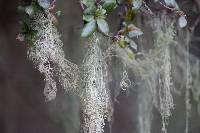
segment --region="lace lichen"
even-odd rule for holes
[[[173,109],[174,108],[173,99],[171,92],[172,81],[171,80],[171,67],[170,56],[169,49],[166,49],[163,53],[161,58],[163,59],[162,70],[159,76],[159,99],[160,103],[159,108],[162,119],[162,129],[163,133],[167,133],[166,128],[168,118],[171,116],[171,109]]]
[[[164,49],[159,54],[160,61],[157,63],[160,67],[160,70],[158,74],[158,91],[159,101],[157,107],[159,110],[161,115],[162,121],[162,131],[163,133],[167,133],[166,125],[168,124],[167,122],[169,117],[171,116],[171,109],[175,108],[174,107],[173,98],[171,92],[173,88],[172,87],[173,84],[171,76],[171,65],[170,48],[169,44],[174,44],[175,35],[176,31],[175,33],[173,18],[166,17],[165,15],[161,15],[160,18],[157,18],[152,21],[155,36],[154,39],[154,43],[155,47],[160,48],[164,47]],[[166,44],[167,46],[167,47],[165,46]]]
[[[176,42],[174,38],[176,34],[174,26],[174,21],[170,22],[166,21],[166,18],[164,18],[165,15],[161,16],[159,16],[152,19],[151,19],[150,23],[152,26],[153,32],[156,38],[154,41],[154,45],[153,48],[148,51],[146,51],[142,52],[144,57],[144,59],[131,59],[127,53],[130,50],[127,48],[122,48],[118,45],[111,45],[107,51],[106,57],[112,57],[114,56],[121,59],[122,63],[128,68],[133,71],[133,73],[137,76],[141,76],[143,80],[144,79],[147,78],[156,72],[157,74],[160,70],[161,69],[157,66],[160,64],[161,60],[159,57],[160,54],[171,44],[176,44]],[[163,21],[165,20],[166,22]]]
[[[138,129],[139,133],[151,133],[152,118],[153,114],[152,115],[153,103],[153,97],[150,87],[151,87],[153,82],[150,83],[148,79],[141,82],[144,82],[140,85],[139,86],[138,103]]]
[[[110,92],[108,88],[107,79],[107,65],[103,57],[100,40],[101,38],[98,34],[94,34],[92,38],[91,43],[89,46],[89,49],[84,59],[82,67],[82,77],[82,81],[81,88],[83,88],[83,92],[81,95],[82,102],[83,108],[83,125],[82,123],[84,133],[103,133],[104,129],[105,121],[104,123],[105,118],[110,118],[112,114],[112,107],[111,103]]]
[[[29,46],[28,53],[28,57],[45,77],[45,82],[44,94],[46,97],[47,101],[54,99],[56,96],[57,87],[56,86],[56,81],[55,77],[58,76],[58,78],[61,84],[67,90],[71,89],[76,88],[76,84],[77,78],[78,67],[74,64],[65,59],[65,55],[63,50],[62,48],[63,44],[61,40],[60,41],[60,36],[56,28],[53,23],[53,19],[54,19],[50,12],[46,11],[45,13],[43,12],[39,12],[34,14],[30,19],[31,19],[31,23],[30,27],[35,31],[37,31],[37,32],[32,41],[32,45]]]

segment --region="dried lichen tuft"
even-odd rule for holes
[[[41,13],[43,12],[38,12],[31,16],[31,28],[37,32],[28,50],[28,58],[33,62],[35,66],[45,77],[45,82],[44,95],[46,96],[46,100],[48,101],[54,99],[56,96],[57,89],[56,84],[56,79],[55,81],[56,76],[57,76],[61,84],[67,90],[71,89],[76,88],[76,83],[78,76],[77,78],[78,67],[74,64],[65,59],[65,55],[63,50],[62,48],[63,44],[61,40],[60,41],[60,36],[56,28],[53,23],[53,17],[49,12]]]
[[[162,53],[161,57],[163,60],[161,70],[162,68],[162,70],[159,75],[158,83],[159,87],[159,99],[160,103],[159,104],[159,109],[162,119],[162,131],[163,133],[167,133],[166,128],[168,118],[171,116],[171,109],[173,109],[174,108],[173,99],[171,92],[172,88],[171,73],[171,67],[170,56],[169,49],[164,49],[166,50]]]
[[[110,94],[107,83],[107,65],[103,57],[101,46],[101,42],[100,41],[101,37],[97,35],[93,35],[92,41],[88,51],[84,59],[82,69],[82,81],[81,88],[83,88],[83,92],[81,95],[82,102],[83,106],[83,132],[86,133],[103,133],[105,122],[104,123],[105,118],[110,118],[112,114],[112,108]]]

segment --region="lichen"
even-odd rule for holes
[[[83,125],[82,123],[83,131],[81,132],[88,133],[103,133],[104,131],[105,122],[104,122],[107,117],[108,121],[112,116],[112,105],[111,100],[110,93],[107,82],[108,70],[107,65],[103,57],[103,55],[101,47],[101,38],[98,34],[94,34],[91,41],[87,54],[85,56],[82,67],[81,68],[82,73],[80,74],[82,75],[81,82],[82,82],[80,87],[83,88],[83,92],[82,92],[81,96],[83,115]]]
[[[65,59],[65,55],[63,49],[62,50],[63,44],[61,40],[60,41],[60,36],[56,28],[53,23],[53,19],[52,15],[48,12],[42,13],[44,12],[38,12],[31,16],[31,28],[37,32],[34,38],[35,39],[31,41],[34,44],[29,46],[27,54],[28,54],[28,58],[33,62],[35,66],[44,76],[45,83],[44,94],[46,96],[46,100],[48,101],[54,99],[56,96],[57,88],[56,82],[56,78],[57,76],[59,80],[64,89],[68,90],[71,89],[76,88],[77,75],[78,69],[77,65],[76,65]]]

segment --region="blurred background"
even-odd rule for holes
[[[81,114],[80,105],[78,97],[66,94],[63,89],[58,89],[58,94],[56,99],[50,102],[46,102],[43,93],[44,84],[42,75],[34,68],[31,62],[26,59],[26,45],[20,42],[15,39],[19,30],[19,18],[15,8],[20,4],[18,0],[0,0],[0,133],[80,133],[80,122]],[[71,61],[75,63],[80,64],[83,59],[83,56],[86,50],[84,45],[84,40],[80,38],[80,30],[83,24],[79,7],[78,0],[57,0],[57,9],[61,10],[62,14],[58,19],[60,23],[59,26],[59,30],[62,35],[62,39],[64,43],[64,48],[66,53],[66,57]],[[122,91],[117,98],[118,102],[114,103],[114,121],[112,127],[112,133],[137,133],[137,116],[138,112],[137,107],[137,89],[136,91],[132,91],[128,94]],[[168,133],[183,133],[185,126],[185,115],[184,96],[175,96],[175,108],[173,111],[173,117],[170,118],[168,129]],[[192,0],[179,0],[181,7],[188,15],[189,23],[196,19],[196,17],[200,15],[193,11],[194,6],[200,7],[199,0],[194,1]],[[191,112],[189,133],[200,133],[200,117],[197,113],[197,106],[194,102],[194,108]],[[198,58],[200,57],[200,39],[197,38],[200,36],[200,24],[196,27],[195,32],[196,38],[191,42],[190,49],[191,54]],[[152,127],[152,133],[159,133],[161,128],[159,111],[154,110],[154,115]],[[114,30],[118,22],[115,18],[118,16],[112,16],[109,20]],[[118,87],[114,84],[112,90]]]

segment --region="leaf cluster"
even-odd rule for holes
[[[137,50],[138,45],[135,43],[134,38],[139,36],[143,34],[143,32],[133,24],[134,20],[136,14],[140,12],[144,12],[150,15],[154,15],[153,13],[146,3],[145,0],[81,0],[81,4],[83,5],[83,20],[85,25],[84,25],[81,36],[84,37],[89,37],[95,32],[99,32],[108,37],[113,39],[121,48],[127,48],[134,53],[134,54],[138,52],[138,48]],[[184,28],[187,24],[186,15],[179,9],[178,5],[175,0],[164,0],[163,3],[159,0],[153,0],[152,2],[160,4],[163,8],[171,11],[178,15],[179,17],[178,21],[179,27]],[[107,20],[107,15],[119,7],[121,7],[122,11],[120,12],[121,16],[119,16],[120,22],[121,22],[120,27],[116,35],[114,36],[110,36],[109,33],[109,25],[106,20]]]
[[[49,9],[51,5],[50,0],[33,0],[30,2],[23,2],[22,5],[17,7],[17,10],[20,15],[21,15],[22,19],[20,22],[21,28],[20,32],[18,36],[18,38],[20,41],[24,41],[28,43],[29,44],[33,44],[33,41],[37,33],[38,32],[31,27],[32,20],[32,16],[33,16],[38,13],[45,13],[45,11]]]

